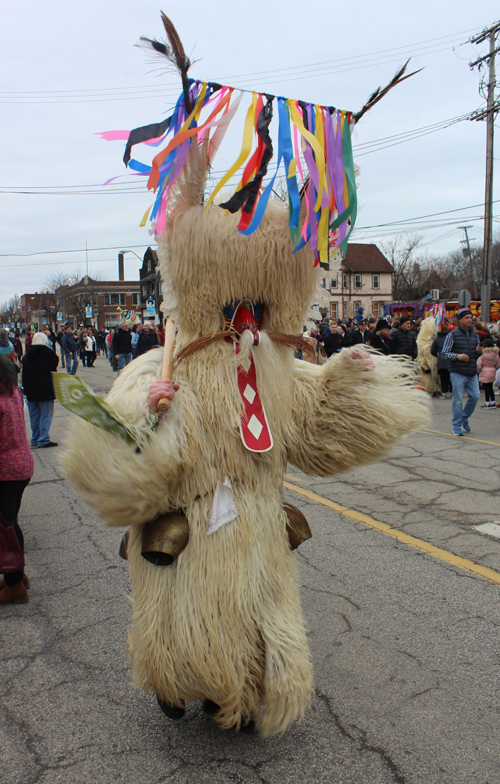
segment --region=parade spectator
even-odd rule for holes
[[[165,335],[163,331],[161,325],[157,330],[157,335],[161,346],[164,346],[165,342]]]
[[[364,344],[370,345],[372,335],[368,329],[368,325],[366,319],[362,319],[358,324],[358,329],[354,333],[352,339],[351,345]]]
[[[487,409],[496,408],[493,386],[495,379],[496,372],[500,367],[499,349],[494,345],[494,341],[490,338],[486,338],[482,345],[482,353],[477,362],[477,368],[479,375],[479,382],[481,382],[485,396],[485,404],[480,408]]]
[[[91,329],[89,328],[86,335],[84,333],[85,351],[85,356],[88,369],[89,368],[94,367],[94,363],[97,355],[96,341],[94,337]]]
[[[409,357],[414,360],[417,355],[416,333],[412,331],[412,322],[410,316],[404,315],[400,317],[400,325],[391,338],[389,336],[389,347],[390,353]]]
[[[390,326],[386,319],[380,319],[377,323],[375,333],[371,337],[370,345],[379,352],[387,356],[390,352],[389,343],[389,338]]]
[[[19,332],[15,332],[15,337],[13,342],[14,350],[18,361],[20,364],[23,354],[23,348]]]
[[[112,349],[113,355],[117,362],[117,369],[118,373],[127,365],[132,361],[132,347],[131,332],[129,328],[127,320],[121,320],[118,325],[118,329],[114,333],[112,341]]]
[[[44,331],[44,334],[46,334],[49,340],[49,346],[51,345],[52,349],[56,352],[56,346],[57,338],[54,332],[51,327],[47,327]]]
[[[10,340],[8,336],[8,330],[3,327],[0,331],[0,355],[5,358],[8,358],[13,364],[17,364],[16,352],[15,354],[14,346]]]
[[[445,340],[449,330],[448,326],[442,323],[440,331],[437,334],[431,346],[431,354],[437,358],[437,369],[440,377],[441,391],[440,398],[445,398],[447,393],[451,391],[450,372],[449,372],[447,359],[443,356],[442,352]]]
[[[87,366],[86,365],[85,341],[87,334],[86,329],[85,332],[82,326],[78,331],[78,339],[77,337],[78,345],[79,356],[83,367]]]
[[[132,348],[133,359],[137,358],[137,345],[139,338],[139,336],[142,330],[143,326],[142,324],[135,324],[132,328],[131,334]]]
[[[0,357],[0,513],[5,521],[13,527],[22,553],[24,553],[24,536],[17,520],[23,493],[30,480],[34,470],[34,461],[27,441],[26,432],[23,397],[17,385],[7,370],[5,361]],[[23,603],[28,601],[29,580],[22,568],[5,574],[0,582],[0,604]]]
[[[477,321],[472,325],[478,336],[480,345],[484,344],[484,341],[488,339],[492,339],[491,333],[488,329],[487,325],[479,321]]]
[[[393,319],[392,324],[390,328],[389,335],[389,339],[391,339],[399,328],[400,326],[400,320],[398,319]]]
[[[57,333],[56,338],[57,344],[58,344],[60,348],[61,361],[61,365],[64,369],[65,367],[65,359],[64,350],[62,344],[62,340],[64,335],[64,331],[62,329]]]
[[[75,375],[78,367],[78,345],[76,340],[69,325],[66,325],[65,329],[65,333],[62,338],[62,346],[65,356],[67,373],[71,375]]]
[[[155,347],[159,345],[158,335],[152,330],[149,323],[145,323],[143,329],[140,333],[137,343],[137,356],[140,356]]]
[[[35,334],[34,331],[30,330],[27,335],[25,339],[25,348],[26,348],[32,344],[33,335]]]
[[[324,338],[323,345],[327,357],[329,357],[336,353],[339,353],[345,345],[345,327],[339,324],[336,331]]]
[[[55,394],[53,388],[51,373],[57,369],[59,359],[55,353],[49,346],[49,341],[45,333],[36,333],[32,344],[27,350],[23,359],[22,380],[23,389],[28,402],[28,408],[32,433],[31,448],[41,448],[56,447],[57,443],[51,441],[49,431],[53,416]]]
[[[446,337],[442,351],[443,356],[447,359],[452,387],[452,431],[454,435],[462,436],[462,427],[466,432],[470,432],[469,418],[475,410],[479,397],[479,386],[477,374],[477,348],[479,344],[479,339],[477,333],[472,327],[472,313],[468,308],[462,307],[458,313],[458,327],[451,330]],[[465,391],[468,397],[465,406],[462,405],[462,398]]]

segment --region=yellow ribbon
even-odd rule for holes
[[[140,223],[140,227],[142,227],[146,226],[146,225],[148,218],[153,206],[153,203],[146,211]]]
[[[206,204],[205,211],[226,183],[242,165],[249,155],[252,145],[253,130],[255,126],[255,117],[257,102],[257,93],[254,91],[251,105],[248,110],[245,121],[241,151],[236,161],[233,165],[226,173],[212,193]]]
[[[292,120],[298,129],[300,133],[310,144],[316,156],[316,164],[318,169],[319,177],[318,192],[316,202],[314,207],[315,211],[320,210],[323,191],[326,186],[325,165],[326,165],[324,152],[315,136],[306,129],[303,123],[296,105],[295,101],[288,99]]]

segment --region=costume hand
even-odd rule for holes
[[[163,398],[173,399],[176,391],[179,389],[179,384],[173,382],[169,379],[165,380],[158,380],[152,383],[150,387],[149,400],[148,402],[150,411],[154,413],[158,413],[158,401]]]
[[[364,364],[363,371],[368,372],[374,370],[376,367],[375,363],[371,355],[367,352],[361,349],[350,352],[350,358],[356,361]]]

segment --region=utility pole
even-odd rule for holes
[[[480,43],[489,38],[490,44],[490,53],[469,64],[472,69],[476,66],[481,67],[487,60],[489,67],[489,73],[487,103],[487,109],[477,113],[470,119],[483,120],[486,116],[487,124],[486,167],[485,192],[484,236],[483,249],[483,277],[481,289],[481,319],[485,322],[490,322],[491,279],[492,257],[492,225],[493,179],[493,156],[494,120],[496,112],[500,109],[500,104],[495,102],[495,55],[500,50],[496,48],[496,37],[500,29],[500,21],[477,36],[471,39],[471,43]]]
[[[467,254],[469,259],[470,279],[471,277],[472,298],[476,299],[477,295],[476,286],[474,276],[472,257],[469,238],[468,233],[468,229],[472,228],[472,224],[467,226],[460,226],[456,228],[463,229],[465,233],[465,238],[467,239],[461,241],[461,244],[467,244]]]

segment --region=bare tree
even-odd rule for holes
[[[424,281],[427,276],[427,270],[421,259],[415,258],[415,251],[421,243],[423,238],[417,235],[399,235],[392,240],[381,244],[382,251],[394,268],[393,279],[393,294],[394,300],[400,301],[417,299],[421,297],[421,291]]]
[[[0,322],[13,323],[17,321],[21,321],[21,298],[16,293],[14,296],[4,303],[0,311]]]

